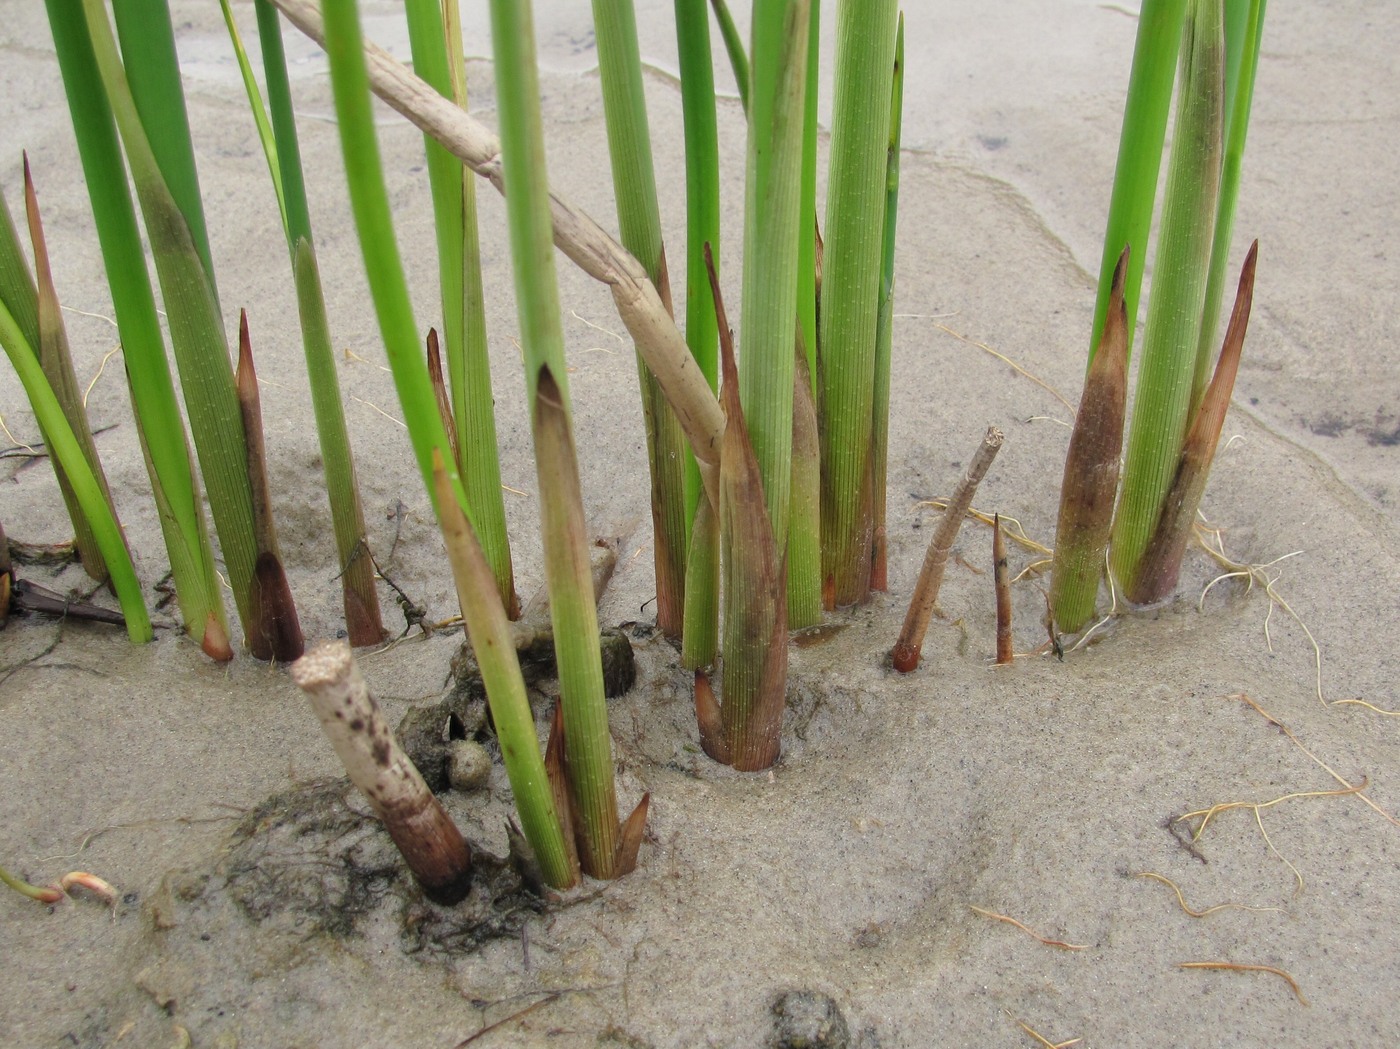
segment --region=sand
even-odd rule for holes
[[[124,893],[114,910],[86,900],[52,909],[0,895],[0,1044],[7,1046],[455,1046],[496,1022],[473,1046],[762,1046],[773,1033],[772,1003],[793,989],[830,996],[854,1046],[1028,1046],[1082,1038],[1081,1046],[1381,1046],[1399,1041],[1400,887],[1400,722],[1344,699],[1395,709],[1398,382],[1393,362],[1396,273],[1382,238],[1399,216],[1393,175],[1400,10],[1355,2],[1276,6],[1266,30],[1233,254],[1261,238],[1260,284],[1235,402],[1204,509],[1235,561],[1262,564],[1287,608],[1238,577],[1201,592],[1223,570],[1198,549],[1189,554],[1174,603],[1122,620],[1064,661],[1030,655],[994,670],[989,532],[965,526],[919,672],[899,678],[883,665],[937,513],[921,501],[948,493],[986,425],[1001,425],[1008,440],[975,501],[1050,544],[1070,409],[977,344],[989,345],[1075,402],[1135,20],[1118,5],[1017,2],[994,11],[910,8],[890,481],[891,594],[830,620],[841,628],[825,643],[795,650],[784,760],[769,774],[737,775],[700,757],[686,683],[668,646],[648,635],[651,550],[633,359],[606,294],[559,260],[586,507],[600,532],[622,537],[621,566],[600,610],[605,623],[634,622],[640,682],[611,708],[623,803],[652,791],[652,819],[637,873],[517,921],[479,950],[404,950],[397,880],[372,827],[323,793],[345,836],[335,844],[384,900],[361,915],[305,898],[254,919],[237,877],[348,872],[235,831],[265,800],[339,775],[315,719],[284,673],[244,657],[216,667],[164,617],[155,644],[133,648],[112,628],[15,620],[0,637],[0,862],[39,881],[91,869]],[[308,638],[334,635],[340,601],[286,261],[269,184],[215,9],[179,2],[176,19],[224,309],[250,308],[284,549]],[[408,448],[361,275],[321,57],[289,33],[315,225],[372,542],[395,581],[440,620],[455,609],[446,563]],[[5,194],[18,201],[20,147],[30,150],[80,376],[90,380],[115,342],[102,271],[42,9],[9,3],[1,32]],[[611,226],[601,109],[586,12],[558,3],[539,16],[552,182]],[[540,584],[539,545],[501,203],[484,190],[482,222],[503,471],[521,593]],[[166,571],[117,358],[89,395],[99,446],[146,586]],[[668,239],[683,243],[680,116],[665,2],[639,10]],[[439,696],[458,637],[446,631],[361,658],[390,719]],[[0,463],[0,518],[14,539],[57,543],[69,534],[48,464],[8,454]],[[432,242],[420,138],[386,109],[379,128],[401,244]],[[468,836],[502,853],[509,791],[498,767],[488,794],[447,799]],[[739,243],[743,118],[723,104],[727,244]],[[1016,650],[1029,654],[1044,641],[1042,593],[1030,579],[1016,585]],[[407,260],[421,324],[435,315],[432,250],[412,250]],[[37,434],[14,379],[0,383],[0,413],[18,441]],[[368,33],[406,53],[391,3],[366,6]],[[1172,817],[1226,802],[1266,803],[1222,811],[1195,841]],[[472,62],[475,104],[492,120],[489,64]],[[23,569],[56,590],[84,585],[79,570]],[[1287,971],[1211,971],[1180,964],[1220,961]],[[972,908],[1016,918],[1051,944]],[[1038,556],[1013,546],[1017,571]],[[386,620],[404,625],[385,589]]]

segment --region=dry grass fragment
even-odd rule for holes
[[[1232,902],[1218,904],[1198,910],[1187,904],[1181,889],[1173,880],[1157,872],[1145,871],[1133,873],[1133,877],[1151,879],[1166,885],[1172,889],[1181,908],[1185,913],[1194,918],[1203,918],[1215,912],[1230,909],[1237,909],[1255,912],[1271,912],[1282,911],[1284,908],[1255,906]]]
[[[1279,968],[1266,965],[1236,963],[1225,961],[1197,961],[1177,963],[1179,968],[1192,969],[1270,973],[1284,980],[1292,991],[1300,1004],[1306,1007],[1310,1004],[1302,993],[1295,979],[1287,972]]]
[[[1048,1049],[1067,1049],[1082,1042],[1084,1038],[1080,1037],[1057,1043],[1050,1040],[1026,1023],[1013,1015],[1010,1011],[1003,1009],[1007,1016],[1014,1021],[1030,1036],[1040,1045]]]
[[[1015,918],[972,905],[968,905],[973,912],[985,917],[1012,925],[1026,933],[1041,943],[1045,945],[1068,951],[1080,951],[1088,949],[1089,945],[1075,944],[1042,936]]]

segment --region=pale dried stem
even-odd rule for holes
[[[395,739],[354,660],[348,642],[334,641],[317,646],[290,667],[292,681],[306,693],[326,734],[355,786],[365,795],[429,898],[441,903],[455,903],[466,895],[470,880],[470,851],[462,835]]]

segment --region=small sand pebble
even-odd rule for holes
[[[453,788],[462,791],[472,791],[484,788],[489,780],[491,765],[490,755],[482,745],[472,740],[456,740],[451,743],[448,756],[447,768],[449,781]]]

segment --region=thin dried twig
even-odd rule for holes
[[[1174,880],[1156,872],[1144,871],[1134,873],[1133,877],[1150,879],[1163,883],[1172,889],[1182,910],[1193,918],[1203,918],[1218,911],[1230,909],[1238,909],[1256,912],[1271,912],[1284,910],[1283,908],[1254,906],[1232,902],[1222,903],[1198,910],[1188,905],[1181,889]]]
[[[1286,982],[1299,1002],[1306,1007],[1310,1004],[1302,993],[1295,979],[1288,973],[1280,968],[1264,965],[1237,963],[1222,961],[1198,961],[1178,963],[1179,968],[1192,969],[1255,972],[1265,972],[1278,976]]]
[[[949,504],[939,527],[930,542],[913,596],[892,654],[895,668],[901,672],[909,672],[918,667],[921,648],[937,599],[949,553],[980,482],[985,475],[1005,439],[1002,431],[994,426],[989,427]]]
[[[1082,1042],[1084,1038],[1080,1037],[1057,1043],[1053,1042],[1015,1016],[1008,1010],[1004,1009],[1005,1014],[1016,1023],[1030,1036],[1047,1049],[1067,1049]]]
[[[1079,951],[1088,949],[1089,945],[1074,944],[1044,937],[1034,931],[1018,920],[1009,916],[981,908],[974,905],[969,905],[973,912],[988,918],[1012,925],[1026,933],[1038,941],[1045,945],[1069,951]]]

